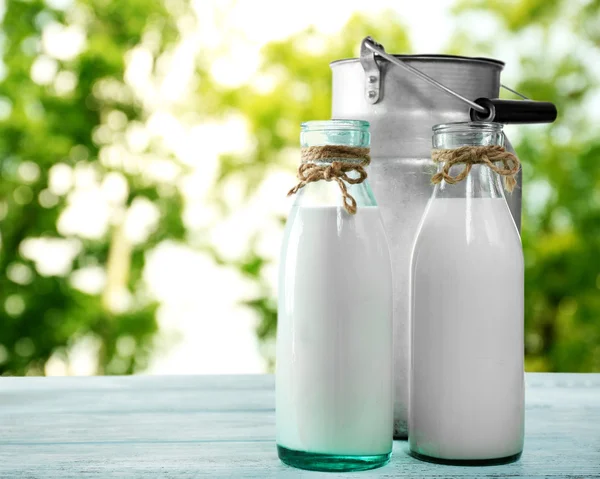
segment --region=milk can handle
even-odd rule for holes
[[[387,53],[382,45],[378,43],[370,37],[366,37],[361,43],[361,63],[368,77],[367,98],[371,103],[375,103],[380,99],[379,78],[379,72],[373,72],[376,67],[373,54],[377,54],[391,63],[408,71],[439,89],[457,98],[470,106],[470,118],[475,121],[495,121],[501,123],[551,123],[556,119],[557,115],[556,107],[553,103],[530,101],[523,95],[508,87],[501,85],[505,89],[518,95],[529,101],[517,100],[519,101],[481,98],[473,102],[405,62],[394,56]]]
[[[557,111],[556,107],[553,103],[525,100],[503,100],[497,99],[479,98],[475,102],[489,110],[485,113],[481,113],[472,109],[470,111],[470,118],[474,121],[492,121],[500,123],[521,124],[551,123],[557,118]]]

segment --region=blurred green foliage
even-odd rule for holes
[[[112,112],[121,112],[128,123],[144,120],[144,109],[124,80],[126,54],[150,30],[155,31],[157,55],[177,39],[176,21],[162,3],[143,0],[116,2],[97,0],[77,0],[65,10],[51,8],[42,0],[8,0],[2,24],[2,54],[5,70],[0,86],[0,246],[0,374],[43,374],[46,362],[53,354],[66,359],[69,348],[85,337],[98,344],[98,373],[129,373],[145,368],[157,329],[155,315],[157,304],[144,293],[140,278],[144,262],[144,251],[165,238],[182,238],[184,231],[181,219],[181,198],[178,190],[161,188],[140,173],[107,166],[98,160],[103,142],[94,136]],[[59,232],[57,221],[68,204],[68,194],[57,195],[49,189],[49,171],[55,164],[63,164],[71,173],[88,168],[100,182],[110,173],[116,173],[127,180],[128,193],[121,210],[122,217],[134,201],[143,197],[154,203],[161,213],[159,224],[146,242],[139,246],[126,244],[120,219],[115,216],[107,232],[98,238],[84,238]],[[79,251],[65,274],[43,273],[22,249],[27,238],[40,238],[74,242]],[[51,58],[42,47],[44,29],[50,25],[65,27],[84,24],[87,39],[81,53],[70,58]],[[104,295],[87,294],[73,286],[71,273],[91,266],[100,266],[106,271],[107,283]],[[55,69],[55,81],[36,83],[32,78],[33,64],[41,58],[50,70]],[[126,305],[114,306],[110,288],[119,297],[127,297]],[[109,94],[103,94],[101,84],[110,85]],[[129,266],[125,274],[118,274],[123,264]]]
[[[520,70],[514,88],[531,98],[552,101],[558,106],[559,119],[552,125],[521,128],[519,140],[513,144],[523,162],[523,216],[522,235],[526,268],[526,337],[526,368],[531,371],[600,371],[600,142],[597,107],[600,96],[600,1],[594,0],[580,4],[566,1],[516,0],[510,2],[469,0],[462,0],[455,9],[459,19],[474,12],[492,19],[501,25],[494,34],[474,43],[466,42],[468,27],[459,35],[451,50],[465,54],[494,55],[503,43],[514,46],[519,63],[507,67]],[[532,43],[533,48],[519,49],[520,40]]]
[[[181,218],[183,200],[178,188],[151,179],[141,171],[118,167],[102,161],[102,149],[122,140],[127,127],[146,121],[147,110],[126,81],[126,58],[134,47],[152,36],[153,64],[178,41],[178,18],[190,13],[187,1],[107,0],[75,0],[62,11],[41,0],[8,0],[2,26],[2,56],[6,70],[0,82],[0,374],[42,374],[50,356],[66,357],[71,346],[89,336],[99,343],[98,373],[129,373],[144,369],[155,345],[157,305],[145,290],[142,278],[146,252],[165,239],[185,240],[187,233]],[[551,126],[525,127],[513,143],[524,164],[524,199],[523,240],[526,262],[526,356],[528,371],[600,371],[600,142],[589,105],[599,101],[600,78],[593,66],[600,64],[599,0],[585,4],[531,0],[496,1],[460,0],[454,10],[460,25],[447,48],[450,53],[496,56],[500,42],[514,42],[519,74],[514,86],[529,97],[556,102],[560,112],[559,120]],[[369,34],[395,52],[411,52],[409,37],[398,15],[386,11],[372,17],[354,16],[338,35],[326,35],[311,29],[265,46],[257,76],[269,79],[269,89],[247,84],[236,87],[222,86],[211,74],[210,55],[200,55],[196,64],[197,92],[189,103],[203,121],[215,121],[231,115],[243,115],[255,143],[247,155],[223,154],[210,199],[223,216],[231,212],[220,192],[232,180],[243,186],[245,196],[252,197],[266,175],[276,167],[294,171],[300,121],[329,118],[331,94],[329,61],[357,55],[360,40]],[[62,232],[56,223],[69,205],[69,192],[54,194],[49,187],[50,168],[61,162],[73,171],[90,166],[99,182],[115,172],[127,181],[128,196],[103,236],[91,238]],[[193,245],[210,253],[218,264],[232,266],[256,285],[256,295],[244,303],[261,318],[256,332],[264,345],[273,344],[276,327],[276,299],[266,272],[271,265],[255,249],[257,238],[249,238],[247,253],[234,260],[224,258],[203,236]],[[59,77],[63,71],[76,80],[72,88],[61,89],[56,82],[38,84],[31,77],[35,62],[48,56],[41,45],[44,29],[51,25],[69,25],[77,23],[85,27],[86,42],[80,53],[68,59],[49,58]],[[68,272],[48,275],[23,253],[23,242],[30,237],[74,240],[79,247]],[[139,197],[151,201],[161,214],[159,224],[141,245],[125,242],[121,218]],[[108,280],[101,294],[84,293],[71,281],[74,271],[100,265]],[[473,13],[491,18],[497,31],[475,38],[469,26]],[[99,134],[115,111],[127,120],[108,140]],[[557,30],[582,51],[558,53],[552,40]],[[519,38],[540,36],[539,50],[519,51]],[[115,307],[110,295],[120,288],[128,299],[126,306]],[[140,155],[155,153],[170,158],[161,145],[152,143]],[[272,349],[265,352],[272,365]]]

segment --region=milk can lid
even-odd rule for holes
[[[446,61],[453,62],[451,61],[466,62],[476,62],[492,64],[501,68],[505,66],[504,62],[499,60],[486,57],[474,57],[443,54],[393,54],[392,56],[396,57],[404,61]],[[359,62],[360,58],[347,58],[343,59],[339,59],[331,62],[329,66],[332,66],[344,63]],[[386,61],[385,60],[378,56],[378,60]]]

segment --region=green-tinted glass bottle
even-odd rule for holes
[[[356,200],[357,214],[349,214],[344,204],[339,184],[322,180],[308,184],[299,190],[287,222],[281,256],[279,284],[276,390],[277,443],[279,456],[286,464],[305,469],[329,471],[346,471],[370,469],[386,464],[391,456],[393,425],[392,359],[392,291],[389,249],[378,207],[367,181],[347,186],[348,192]],[[301,142],[303,147],[334,145],[364,148],[369,146],[368,122],[333,120],[324,122],[309,122],[302,125]],[[333,161],[358,162],[359,158],[330,159],[317,161],[325,167]]]

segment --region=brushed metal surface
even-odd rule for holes
[[[361,44],[361,54],[360,59],[364,69],[368,73],[365,64],[366,59],[370,59],[370,64],[376,64],[375,58],[375,54],[379,55],[384,59],[398,67],[407,70],[422,80],[439,89],[451,95],[469,105],[471,109],[483,115],[489,113],[489,109],[485,106],[475,102],[461,95],[457,92],[449,88],[445,85],[406,62],[399,57],[385,52],[383,46],[377,43],[370,37],[366,37]],[[367,95],[367,100],[370,103],[375,103],[375,101],[370,101],[371,95]],[[368,68],[372,70],[372,66],[368,64]]]
[[[435,168],[430,159],[432,125],[469,120],[469,107],[461,101],[423,81],[411,73],[378,58],[381,75],[380,101],[372,105],[365,97],[365,73],[358,58],[332,62],[333,84],[332,119],[357,119],[370,121],[372,138],[371,149],[372,162],[369,168],[369,180],[381,209],[390,244],[394,282],[394,310],[395,390],[394,433],[397,438],[407,437],[408,382],[409,368],[409,273],[411,252],[417,228],[428,200],[433,190],[430,180]],[[464,96],[473,100],[482,97],[495,98],[499,96],[500,76],[504,63],[489,59],[431,55],[398,55],[399,58]],[[506,198],[516,223],[520,229],[521,207],[521,176],[516,190]],[[507,149],[514,151],[507,140]]]

